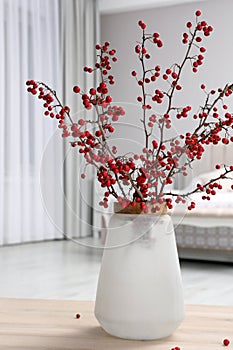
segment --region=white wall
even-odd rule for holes
[[[186,3],[193,2],[193,0],[139,0],[99,0],[99,8],[101,13],[105,14],[129,11],[136,10],[146,9],[155,7],[168,6],[181,3]],[[195,2],[201,1],[203,0],[195,0]]]
[[[115,77],[116,83],[111,90],[114,101],[135,102],[140,90],[136,82],[131,76],[131,70],[140,68],[137,57],[134,53],[134,47],[136,42],[140,37],[141,33],[137,23],[140,18],[147,23],[148,33],[159,32],[164,43],[164,47],[159,50],[155,49],[151,46],[153,53],[151,62],[151,66],[158,64],[165,69],[173,63],[179,63],[183,57],[186,45],[181,44],[181,38],[185,28],[185,23],[189,20],[193,21],[195,17],[194,12],[198,8],[202,11],[203,15],[201,18],[205,20],[214,27],[214,31],[212,35],[205,40],[203,44],[207,49],[205,56],[204,63],[197,74],[192,73],[190,67],[185,70],[182,81],[184,87],[182,92],[178,92],[175,101],[177,105],[191,105],[196,110],[200,104],[204,102],[205,97],[199,86],[203,81],[209,89],[223,87],[226,82],[233,82],[233,23],[232,19],[233,7],[233,0],[213,0],[211,1],[199,2],[196,4],[187,4],[148,9],[138,11],[112,14],[103,14],[101,17],[101,34],[102,42],[107,40],[111,42],[112,46],[117,49],[118,62],[114,66],[112,72]],[[174,124],[175,129],[180,133],[188,130],[193,124],[193,120],[182,120],[182,123],[176,120]],[[123,121],[135,124],[138,117],[139,109],[137,109]],[[135,130],[131,131],[128,127],[125,136],[135,139]],[[233,111],[233,98],[227,101]],[[153,89],[160,86],[159,82]]]

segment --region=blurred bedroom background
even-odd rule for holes
[[[232,0],[133,0],[0,0],[0,113],[1,117],[0,142],[0,297],[81,299],[94,300],[103,246],[109,215],[99,207],[100,190],[90,171],[84,181],[79,179],[83,169],[82,160],[67,142],[63,142],[57,123],[43,116],[42,104],[27,93],[26,80],[31,79],[44,82],[56,90],[64,104],[69,105],[75,116],[87,117],[80,100],[72,91],[74,84],[88,90],[95,82],[95,74],[84,75],[83,66],[93,66],[95,61],[95,43],[109,41],[117,51],[118,62],[113,66],[113,74],[117,80],[111,91],[114,100],[126,105],[135,102],[139,89],[129,73],[139,65],[133,49],[139,34],[137,22],[141,18],[152,32],[155,28],[161,35],[165,44],[163,49],[155,55],[156,64],[166,67],[182,58],[184,50],[180,39],[187,21],[191,19],[197,9],[201,10],[203,15],[214,28],[213,34],[206,44],[207,50],[204,64],[197,75],[192,75],[188,70],[184,72],[182,83],[186,86],[178,103],[198,106],[203,97],[200,84],[204,82],[208,88],[217,88],[233,82],[232,58],[233,54],[233,4]],[[213,200],[204,205],[197,197],[199,206],[195,212],[184,215],[179,212],[173,216],[184,284],[185,298],[187,303],[220,304],[233,305],[233,194],[228,181],[222,181],[223,191]],[[177,178],[175,186],[179,190],[199,181],[204,181],[209,172],[213,172],[215,163],[233,164],[233,146],[218,145],[218,148],[209,147],[203,158],[189,173],[187,177]],[[135,111],[133,107],[127,116],[128,128],[118,128],[126,143],[135,140]],[[174,125],[176,132],[183,132],[194,124],[190,120],[184,126]],[[233,110],[233,101],[228,100],[229,110]]]

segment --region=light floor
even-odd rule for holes
[[[64,299],[91,300],[95,299],[96,288],[101,259],[101,250],[84,247],[69,241],[55,241],[53,242],[48,242],[18,245],[0,248],[0,297]],[[233,305],[233,264],[199,262],[183,260],[181,263],[185,300],[186,303]]]

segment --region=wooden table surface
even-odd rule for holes
[[[0,350],[10,350],[18,349],[25,350],[88,350],[99,349],[103,350],[122,349],[145,349],[170,350],[177,345],[183,350],[212,350],[223,349],[222,340],[228,337],[232,342],[226,349],[233,349],[233,311],[233,306],[208,306],[190,305],[186,307],[186,319],[175,333],[166,339],[154,341],[136,341],[124,340],[110,336],[103,331],[96,320],[93,313],[95,303],[86,301],[43,300],[23,299],[3,299],[0,299]],[[80,319],[75,318],[76,313],[81,313]]]

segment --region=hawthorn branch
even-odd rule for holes
[[[202,185],[202,188],[205,189],[211,184],[221,179],[227,178],[229,177],[226,177],[227,174],[232,173],[232,170],[226,168],[226,165],[225,168],[225,172],[218,176],[208,181],[206,184]],[[183,194],[182,193],[178,193],[168,192],[163,194],[165,195],[177,196],[181,197],[186,198],[195,193],[202,192],[204,191],[202,190],[197,187],[195,189]],[[231,179],[233,179],[232,177]]]
[[[44,86],[54,97],[58,103],[59,104],[55,106],[57,107],[64,108],[63,104],[62,103],[58,97],[57,94],[57,92],[49,87],[48,85],[42,82],[38,82],[38,84]],[[70,112],[69,111],[65,111],[65,112],[71,123],[73,125],[74,123],[70,115]]]
[[[189,43],[188,46],[185,56],[181,64],[181,65],[176,64],[178,71],[176,80],[176,84],[173,85],[169,94],[168,92],[168,106],[165,114],[169,114],[170,111],[172,107],[172,102],[175,89],[177,84],[179,80],[184,66],[187,60],[188,60],[189,54],[191,50],[197,31],[197,25],[192,36],[192,38]],[[162,143],[163,145],[164,129],[165,121],[163,120],[160,131],[160,143],[157,152],[157,158],[159,154],[161,149]]]

